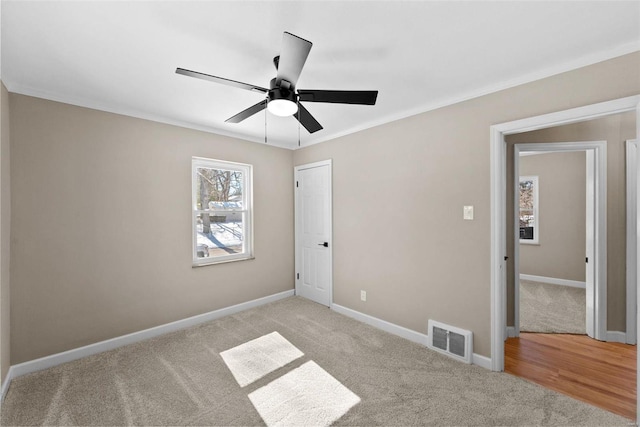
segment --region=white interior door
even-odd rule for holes
[[[332,230],[331,217],[332,213],[331,200],[331,160],[295,167],[295,203],[296,277],[296,294],[326,306],[330,306],[332,301]]]

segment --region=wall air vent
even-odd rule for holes
[[[473,341],[472,332],[451,326],[429,319],[428,322],[428,347],[463,362],[470,364],[472,363],[473,345]]]

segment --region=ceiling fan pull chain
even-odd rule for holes
[[[298,146],[299,148],[301,144],[300,141],[300,131],[301,123],[299,119],[298,121]],[[300,107],[299,96],[297,99],[297,105],[298,109],[297,110],[298,118],[300,118]]]
[[[265,119],[265,144],[267,144],[267,110],[266,108],[264,109],[265,113],[264,117]]]

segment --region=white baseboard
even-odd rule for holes
[[[513,326],[507,326],[506,329],[506,336],[507,338],[511,338],[516,337],[515,327]]]
[[[519,276],[521,280],[531,281],[535,282],[565,286],[586,289],[586,282],[563,279],[532,275],[520,274]]]
[[[2,385],[0,391],[0,406],[4,400],[5,397],[12,379],[14,376],[12,367],[10,367],[2,383]]]
[[[491,358],[474,353],[473,352],[472,359],[472,364],[479,366],[488,370],[491,370]]]
[[[404,338],[416,343],[426,346],[428,342],[428,336],[426,335],[392,323],[380,319],[339,305],[335,304],[331,304],[331,309],[339,313],[375,327],[390,333]]]
[[[45,369],[85,357],[155,337],[217,319],[294,295],[294,290],[289,290],[280,293],[198,315],[118,337],[48,356],[11,366],[10,371],[12,375],[7,375],[9,381],[14,378],[30,373]],[[3,384],[3,394],[6,386]]]
[[[612,342],[627,343],[626,338],[626,334],[625,332],[615,331],[607,331],[606,336],[606,341],[608,342]]]
[[[331,309],[339,313],[377,328],[389,333],[396,335],[422,345],[426,347],[428,342],[428,335],[420,333],[392,323],[354,310],[337,304],[332,304]],[[487,369],[491,369],[491,359],[485,356],[479,355],[474,353],[472,359],[472,363],[479,366]]]

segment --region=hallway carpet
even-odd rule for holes
[[[525,281],[520,281],[520,331],[542,333],[557,333],[586,334],[586,289],[558,285]]]

